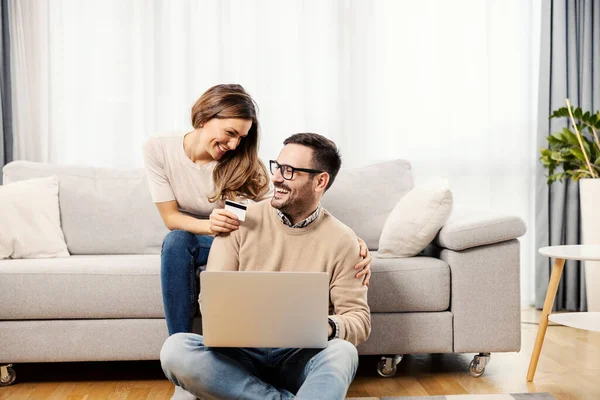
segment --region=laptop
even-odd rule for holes
[[[297,272],[221,272],[205,271],[200,274],[201,286],[200,299],[204,345],[212,347],[323,348],[327,347],[329,296],[329,277],[327,273]]]

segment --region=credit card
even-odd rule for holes
[[[233,213],[237,216],[240,221],[245,221],[245,217],[247,206],[244,204],[236,202],[229,200],[225,200],[225,205],[224,209],[229,211]]]

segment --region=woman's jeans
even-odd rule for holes
[[[164,309],[169,335],[181,332],[187,333],[192,332],[193,318],[198,313],[199,277],[200,270],[206,265],[210,248],[214,238],[206,235],[197,235],[181,230],[173,230],[167,234],[163,242],[161,254],[161,281]]]
[[[168,338],[162,348],[160,355],[161,364],[165,374],[170,381],[203,400],[212,399],[246,399],[267,400],[272,399],[343,400],[356,372],[358,365],[358,354],[354,345],[341,339],[330,340],[325,349],[246,348],[217,348],[204,346],[201,334],[179,333]]]

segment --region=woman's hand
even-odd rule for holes
[[[234,230],[239,229],[239,222],[236,215],[231,212],[224,209],[214,209],[211,213],[209,219],[209,226],[210,230],[213,234],[217,235],[221,233],[228,233]]]
[[[360,255],[364,259],[353,268],[362,270],[356,274],[356,278],[360,278],[364,277],[363,284],[369,286],[371,274],[371,265],[372,257],[365,242],[360,238],[357,237],[360,247]]]

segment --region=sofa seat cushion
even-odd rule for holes
[[[124,318],[164,318],[160,280],[160,254],[152,255],[123,255],[73,256],[66,258],[0,260],[0,303],[2,307],[1,320],[61,319]]]
[[[397,312],[433,312],[444,311],[449,308],[450,294],[450,270],[448,264],[442,260],[430,257],[420,256],[405,258],[383,259],[378,257],[378,252],[371,252],[373,257],[372,266],[372,275],[368,295],[368,302],[372,313]]]

